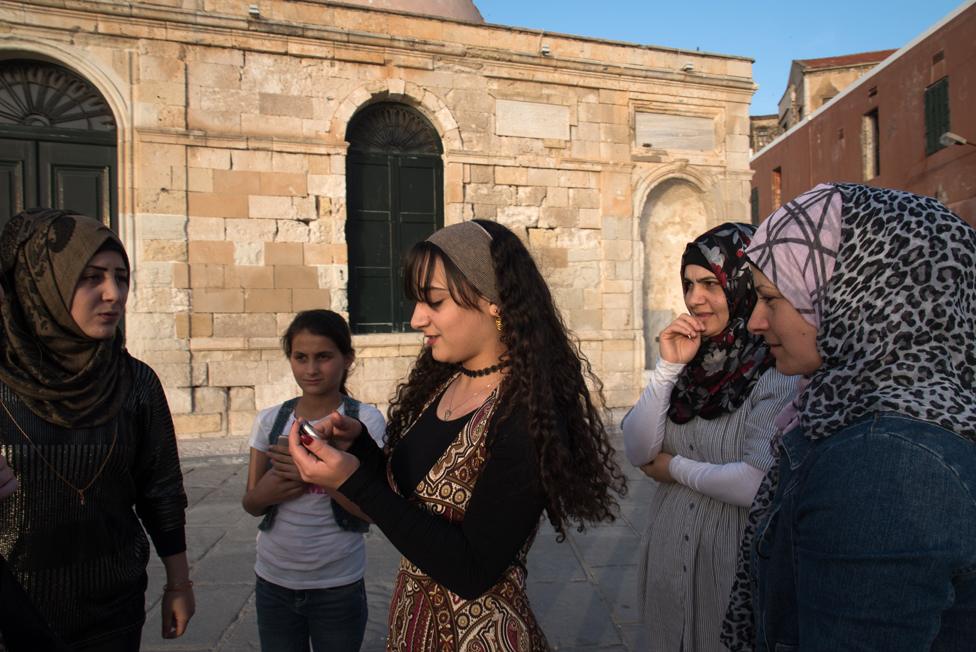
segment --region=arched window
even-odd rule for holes
[[[13,215],[28,207],[43,206],[75,210],[100,219],[116,229],[116,124],[111,109],[94,86],[67,68],[44,61],[9,59],[0,61],[0,227]]]
[[[352,117],[345,137],[350,144],[347,160],[347,211],[346,234],[349,270],[348,289],[350,324],[355,333],[396,332],[408,331],[412,305],[403,295],[402,258],[413,245],[443,226],[443,179],[442,148],[437,132],[426,118],[414,109],[403,104],[383,102],[367,106]]]

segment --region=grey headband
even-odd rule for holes
[[[493,303],[498,304],[499,300],[490,249],[492,237],[483,227],[472,221],[467,221],[442,228],[431,235],[427,241],[437,246],[463,274],[479,293]]]

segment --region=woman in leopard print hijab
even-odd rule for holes
[[[721,640],[730,650],[839,649],[890,650],[969,649],[976,638],[976,426],[976,231],[934,199],[903,192],[850,184],[823,184],[783,206],[761,226],[746,254],[754,265],[759,302],[748,327],[766,337],[781,372],[804,375],[805,387],[777,422],[783,434],[774,444],[780,463],[769,472],[753,506]]]

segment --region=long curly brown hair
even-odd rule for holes
[[[626,481],[617,464],[601,414],[604,404],[602,386],[575,338],[571,338],[547,285],[526,247],[509,229],[495,222],[476,220],[492,237],[491,254],[499,297],[498,307],[503,319],[501,338],[508,352],[502,357],[510,364],[500,389],[501,419],[519,405],[528,414],[528,430],[538,452],[541,481],[547,496],[547,516],[561,539],[565,538],[565,524],[572,521],[581,532],[587,523],[615,520],[617,504],[610,491],[626,495]],[[458,371],[456,365],[436,361],[426,346],[418,357],[406,381],[400,384],[388,411],[387,446],[394,449],[438,389]],[[444,265],[449,293],[457,304],[469,309],[478,309],[478,292],[437,245],[420,241],[409,253],[405,262],[404,284],[408,298],[426,303],[435,265],[439,261]]]

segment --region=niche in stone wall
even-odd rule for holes
[[[694,185],[686,180],[672,178],[659,183],[649,194],[640,217],[640,228],[643,252],[642,261],[643,332],[645,345],[645,369],[654,368],[658,355],[657,335],[679,314],[686,311],[683,299],[680,278],[680,261],[686,244],[705,231],[709,222],[703,193]]]

